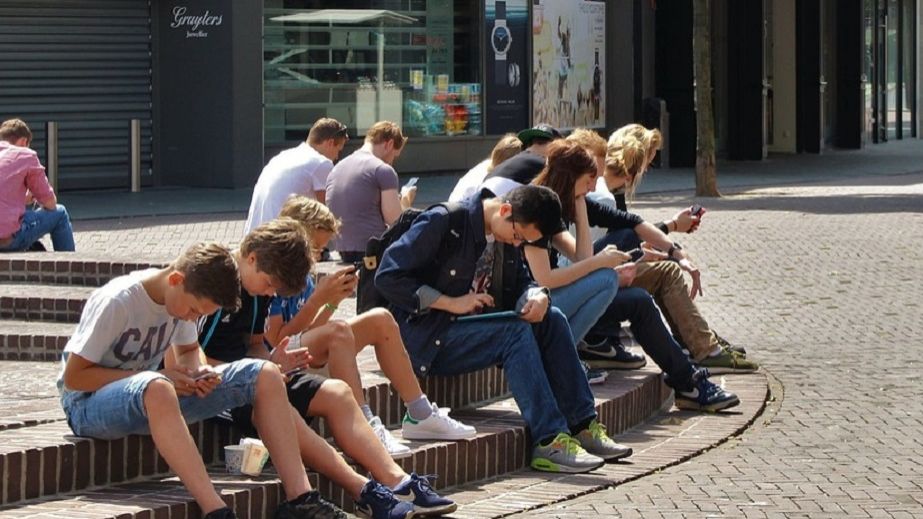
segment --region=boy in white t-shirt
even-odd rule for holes
[[[255,185],[244,233],[248,233],[260,225],[276,218],[285,200],[291,195],[304,195],[325,203],[326,184],[327,178],[348,139],[348,129],[346,125],[332,118],[321,118],[316,121],[309,131],[307,139],[296,147],[284,150],[272,158],[263,169]]]
[[[225,409],[252,403],[255,421],[282,481],[287,500],[278,507],[276,518],[307,518],[324,509],[332,518],[343,514],[312,491],[299,455],[291,409],[287,401],[283,375],[275,364],[261,360],[247,359],[213,368],[206,363],[197,341],[196,319],[222,308],[235,309],[239,306],[238,268],[228,248],[210,242],[193,245],[166,268],[140,271],[114,279],[91,294],[76,330],[65,348],[63,369],[58,384],[62,403],[69,425],[76,435],[112,440],[132,434],[150,434],[158,450],[195,499],[207,519],[235,518],[213,486],[186,424],[218,415]],[[166,367],[157,369],[163,359]]]

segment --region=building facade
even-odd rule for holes
[[[683,167],[694,162],[695,122],[691,0],[163,0],[23,1],[0,0],[0,118],[22,117],[34,128],[36,150],[45,154],[45,122],[58,124],[60,189],[121,188],[129,185],[129,120],[141,121],[143,186],[243,187],[252,184],[267,159],[303,139],[311,123],[324,115],[348,124],[353,149],[374,120],[398,121],[412,138],[396,167],[401,172],[464,170],[484,158],[499,135],[545,121],[565,129],[584,125],[606,131],[633,120],[662,126],[669,140],[663,163]],[[759,160],[770,152],[819,153],[832,147],[852,148],[919,135],[919,0],[712,0],[714,98],[719,154],[732,159]]]

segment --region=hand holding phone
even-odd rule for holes
[[[404,196],[410,191],[414,188],[419,180],[419,177],[413,177],[408,180],[408,182],[401,188],[400,192],[401,196]]]
[[[695,204],[691,206],[690,210],[690,214],[693,216],[701,216],[704,210],[704,208],[699,204]]]
[[[631,257],[630,262],[637,262],[643,258],[646,252],[640,248],[636,248],[626,252]]]

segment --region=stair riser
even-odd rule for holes
[[[21,295],[0,297],[0,318],[4,319],[38,321],[50,321],[68,323],[78,323],[86,298],[73,298],[63,297],[55,299],[32,297],[25,293]],[[42,325],[37,322],[37,327]]]
[[[68,259],[66,253],[53,256],[32,254],[26,259],[19,257],[0,257],[0,282],[28,282],[33,283],[90,286],[92,287],[101,286],[111,279],[132,271],[162,265],[158,263],[142,262],[132,263],[82,259]]]

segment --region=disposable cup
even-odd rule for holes
[[[241,445],[229,445],[224,447],[225,457],[225,466],[228,473],[237,475],[241,474],[242,463],[245,447]]]

